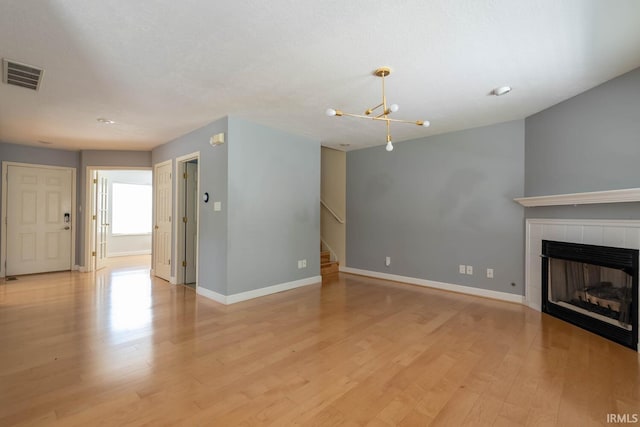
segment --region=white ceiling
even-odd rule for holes
[[[46,69],[40,91],[36,92],[0,83],[0,141],[35,145],[47,140],[52,148],[147,150],[229,114],[320,140],[325,147],[350,144],[349,149],[385,144],[384,124],[351,118],[328,118],[323,113],[328,106],[359,114],[380,102],[380,79],[371,75],[374,69],[385,64],[395,70],[387,80],[387,100],[400,105],[396,118],[431,120],[430,129],[401,124],[391,125],[394,142],[509,120],[520,119],[640,66],[640,0],[409,0],[384,2],[375,0],[274,0],[218,1],[196,0],[1,0],[0,5],[0,56]],[[500,98],[488,95],[495,86],[512,85],[513,92]],[[112,126],[95,121],[99,116],[116,121]]]

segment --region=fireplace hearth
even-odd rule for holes
[[[638,339],[638,268],[639,250],[544,240],[542,240],[542,311],[605,337],[635,350]]]

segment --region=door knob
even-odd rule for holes
[[[66,226],[65,225],[64,230],[69,230],[70,228],[70,226]]]

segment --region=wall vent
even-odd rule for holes
[[[3,82],[10,85],[13,85],[38,91],[44,70],[38,68],[30,65],[24,64],[3,58]]]

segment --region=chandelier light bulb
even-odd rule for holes
[[[328,108],[325,113],[327,116],[331,117],[336,115],[336,110],[332,108]]]
[[[428,120],[424,120],[422,124],[423,127],[428,127],[430,126],[430,122]]]
[[[394,148],[391,141],[388,141],[386,145],[386,151],[390,152],[393,151]]]
[[[398,104],[391,104],[389,108],[390,111],[392,112],[396,112],[400,109],[399,108]]]

